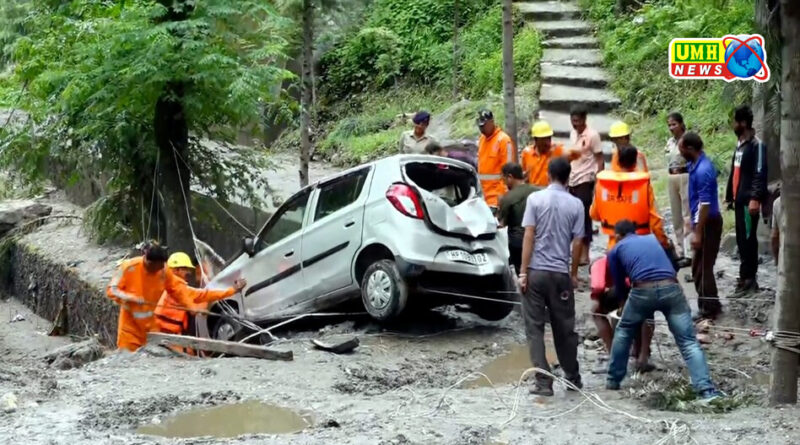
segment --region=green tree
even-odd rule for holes
[[[77,0],[68,1],[30,0],[30,10],[24,23],[26,34],[15,41],[15,80],[28,86],[20,104],[31,116],[23,130],[0,138],[0,165],[14,170],[31,180],[40,180],[56,169],[75,177],[86,173],[102,177],[107,194],[92,208],[91,221],[101,239],[123,226],[132,238],[159,235],[174,249],[191,251],[193,245],[187,223],[187,209],[191,208],[188,185],[200,186],[210,195],[224,201],[235,197],[257,203],[256,189],[265,185],[259,174],[260,158],[253,151],[229,146],[239,130],[258,123],[264,105],[272,100],[271,88],[289,76],[274,63],[284,52],[286,23],[267,0],[139,0],[133,1]]]
[[[299,181],[301,188],[309,184],[309,165],[313,149],[311,135],[312,115],[315,104],[314,71],[315,30],[324,27],[318,22],[323,11],[328,13],[341,9],[344,5],[343,0],[279,0],[277,4],[284,14],[295,19],[300,25],[301,30],[300,43],[301,72],[300,81],[300,121],[299,126],[300,132]]]

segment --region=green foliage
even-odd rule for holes
[[[288,77],[285,71],[275,66],[285,42],[280,36],[286,21],[277,16],[269,3],[257,0],[212,0],[174,4],[191,9],[186,20],[174,21],[160,2],[150,0],[118,2],[96,0],[63,2],[30,0],[31,10],[24,22],[26,33],[14,42],[15,83],[27,86],[19,104],[32,117],[24,128],[0,135],[0,166],[11,169],[31,180],[40,180],[53,170],[47,167],[57,164],[64,171],[101,171],[107,180],[108,202],[97,204],[111,218],[95,217],[101,227],[114,227],[113,219],[126,227],[138,228],[144,201],[135,195],[152,186],[153,169],[157,154],[153,126],[156,102],[179,84],[183,93],[170,98],[181,102],[192,137],[188,161],[198,181],[211,194],[223,200],[235,197],[257,201],[253,186],[259,187],[258,163],[250,150],[234,150],[224,146],[199,143],[203,140],[233,141],[238,129],[257,123],[264,105],[272,101],[271,88]]]
[[[409,117],[403,114],[410,110],[427,109],[431,112],[439,112],[446,103],[445,97],[415,88],[394,88],[389,90],[352,96],[351,100],[335,104],[327,109],[322,117],[328,124],[323,127],[324,137],[318,143],[318,151],[338,164],[348,165],[361,162],[375,157],[398,152],[401,132],[409,128]],[[290,134],[281,139],[284,142],[296,139]]]
[[[700,401],[692,387],[687,380],[678,374],[672,372],[659,380],[634,380],[633,387],[629,390],[634,396],[643,399],[649,408],[659,410],[701,414],[722,413],[730,412],[736,409],[755,404],[757,399],[753,393],[731,388],[727,396],[719,398],[708,403]],[[715,379],[715,381],[725,381],[725,379]]]
[[[622,100],[627,113],[625,118],[635,124],[636,143],[662,159],[662,149],[668,136],[665,120],[668,113],[674,110],[682,112],[689,128],[699,132],[704,139],[708,150],[714,155],[729,152],[733,139],[729,124],[733,109],[737,104],[749,102],[752,91],[751,83],[737,82],[730,84],[717,80],[674,80],[668,75],[668,43],[675,37],[720,37],[726,34],[750,33],[754,30],[752,0],[653,0],[646,2],[636,11],[629,15],[617,16],[613,13],[615,0],[580,0],[590,17],[597,25],[606,63],[614,75],[612,87]],[[728,168],[725,162],[720,162],[717,167]],[[722,161],[718,155],[712,157]]]
[[[400,73],[402,52],[400,38],[390,30],[382,27],[370,27],[358,31],[353,39],[336,53],[338,69],[331,71],[329,76],[325,78],[325,82],[341,86],[346,89],[359,90],[367,89],[371,87],[380,87],[389,85]]]
[[[498,0],[458,0],[460,22],[457,51],[454,55],[453,35],[454,21],[454,0],[375,0],[364,27],[345,36],[322,59],[323,91],[329,100],[345,99],[354,93],[393,86],[398,83],[422,85],[428,88],[450,88],[454,80],[468,97],[481,97],[489,91],[499,91],[502,87],[502,8]],[[533,28],[525,27],[521,14],[515,12],[515,62],[518,80],[527,81],[536,77],[541,54],[540,37]]]
[[[14,44],[18,38],[26,34],[25,17],[30,12],[31,6],[31,2],[26,0],[4,0],[0,5],[0,70],[4,67],[11,61]]]

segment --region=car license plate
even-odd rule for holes
[[[447,258],[452,261],[463,262],[475,265],[483,265],[488,263],[488,255],[484,253],[471,254],[465,251],[459,250],[451,250],[446,252]]]

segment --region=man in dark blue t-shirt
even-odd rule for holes
[[[719,299],[714,270],[716,260],[720,247],[723,225],[718,198],[717,173],[713,164],[703,151],[703,141],[696,133],[688,132],[679,140],[679,151],[688,160],[689,180],[688,190],[690,205],[692,232],[691,242],[694,252],[692,266],[693,279],[698,296],[699,317],[714,319],[723,311]]]
[[[623,220],[615,225],[616,246],[608,253],[607,261],[619,296],[629,293],[622,315],[615,332],[612,346],[606,388],[617,390],[626,374],[630,347],[643,322],[656,311],[662,312],[687,365],[693,387],[701,398],[709,400],[719,396],[710,378],[709,369],[703,352],[696,338],[690,308],[686,300],[671,261],[654,235],[635,235],[636,225],[628,220]],[[629,287],[626,282],[627,278],[631,282]]]

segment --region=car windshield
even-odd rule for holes
[[[408,179],[421,188],[436,195],[452,207],[456,206],[469,199],[478,195],[477,178],[473,170],[445,163],[429,162],[412,162],[405,165],[405,173]]]

